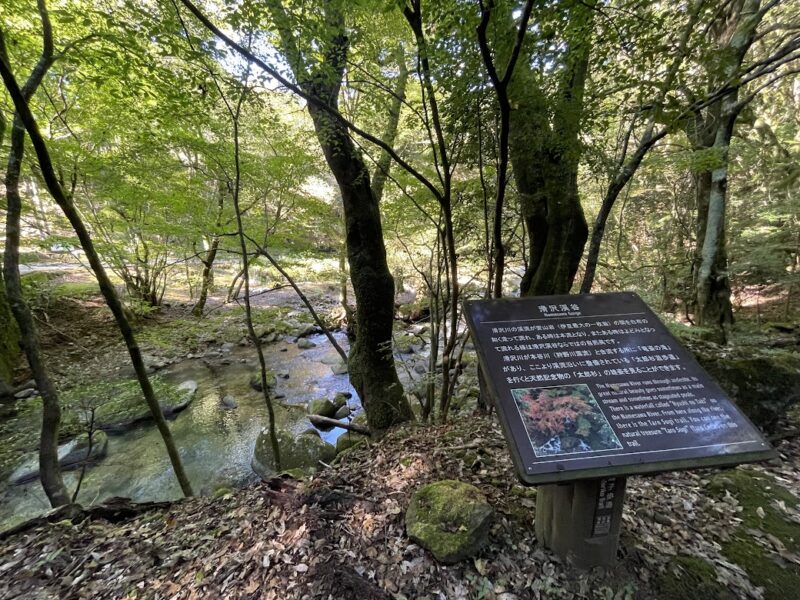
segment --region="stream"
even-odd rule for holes
[[[219,367],[216,381],[201,358],[186,359],[168,366],[158,372],[165,380],[177,384],[192,379],[199,385],[193,402],[169,424],[196,494],[210,494],[219,486],[240,487],[259,480],[250,467],[256,437],[267,424],[267,412],[262,394],[249,386],[249,378],[257,372],[258,363],[254,348],[235,346],[214,363],[227,363]],[[181,494],[158,431],[151,422],[121,434],[109,434],[108,455],[97,464],[87,469],[78,500],[84,507],[115,496],[129,497],[136,501],[155,501],[181,498]],[[321,397],[332,398],[336,392],[349,392],[353,395],[348,401],[354,415],[361,411],[361,405],[345,374],[335,374],[332,368],[341,363],[341,359],[323,334],[307,337],[317,346],[301,350],[290,338],[263,345],[267,365],[277,376],[275,409],[277,425],[298,435],[311,426],[306,416],[305,406],[308,401]],[[49,510],[49,505],[38,480],[22,485],[12,485],[6,478],[0,482],[0,531]],[[337,428],[320,433],[324,440],[333,443],[345,430]],[[67,488],[74,491],[79,470],[64,472]],[[238,406],[233,409],[222,408],[220,398],[224,395],[233,396]],[[337,340],[346,350],[348,341],[343,333],[336,333]]]

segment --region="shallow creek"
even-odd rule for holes
[[[187,380],[197,381],[198,388],[194,401],[169,424],[196,493],[210,494],[218,486],[242,486],[258,479],[250,467],[256,436],[267,425],[267,413],[262,394],[249,387],[249,378],[257,372],[257,359],[253,347],[237,347],[222,356],[225,363],[218,367],[216,380],[201,359],[187,359],[164,368],[159,373],[165,380],[178,384]],[[87,469],[78,501],[87,506],[115,496],[129,497],[137,501],[174,500],[181,495],[162,442],[155,426],[150,422],[120,435],[109,435],[108,455],[97,464]],[[319,397],[332,398],[336,392],[349,392],[353,395],[348,402],[355,414],[361,410],[360,403],[345,374],[335,374],[332,369],[342,361],[323,334],[308,337],[317,347],[301,350],[289,339],[263,345],[268,366],[278,377],[274,395],[284,396],[275,402],[277,424],[298,435],[311,426],[305,412],[306,402]],[[0,530],[45,512],[49,507],[38,480],[19,486],[11,485],[7,479],[0,482]],[[65,481],[70,490],[75,488],[79,471],[64,472]],[[320,434],[326,441],[334,443],[343,430],[337,428]],[[220,403],[222,395],[233,396],[238,408],[224,409]],[[347,340],[343,334],[337,334],[337,341],[346,348]]]

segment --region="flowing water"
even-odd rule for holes
[[[250,377],[257,373],[258,360],[252,347],[236,347],[223,357],[226,363],[216,369],[216,379],[201,359],[188,359],[165,368],[159,372],[166,380],[178,384],[187,380],[197,381],[198,389],[194,401],[169,424],[196,493],[210,493],[218,486],[242,486],[258,479],[250,467],[255,440],[267,423],[267,412],[262,394],[249,387]],[[119,435],[109,435],[108,455],[96,465],[87,469],[78,501],[86,506],[114,496],[129,497],[136,501],[166,500],[179,498],[181,494],[157,429],[151,422]],[[360,403],[345,374],[336,375],[331,367],[342,360],[322,334],[308,337],[318,346],[302,351],[292,341],[282,340],[264,346],[268,367],[279,376],[274,394],[284,397],[275,402],[277,424],[298,435],[311,426],[306,417],[305,404],[318,396],[332,398],[336,392],[349,392],[353,395],[348,402],[354,413],[361,410]],[[38,480],[17,487],[5,480],[0,482],[0,530],[35,516],[50,508]],[[239,407],[225,410],[219,402],[223,395],[232,395]],[[326,441],[334,443],[343,430],[337,428],[320,434]],[[78,471],[63,473],[69,490],[75,489]],[[346,349],[346,336],[337,333],[337,341]]]

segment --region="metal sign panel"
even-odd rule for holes
[[[494,400],[518,473],[524,483],[535,484],[700,467],[738,464],[773,457],[773,450],[754,426],[635,293],[617,293],[517,298],[465,302],[465,313],[487,385]]]

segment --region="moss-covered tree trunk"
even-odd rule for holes
[[[348,362],[350,380],[359,395],[365,410],[370,428],[380,430],[414,418],[397,374],[392,351],[392,330],[394,315],[394,282],[388,267],[378,202],[370,186],[370,175],[345,126],[313,101],[308,107],[322,151],[340,190],[343,206],[348,263],[356,302],[355,319],[355,340],[351,345]],[[338,98],[346,63],[348,44],[341,6],[335,2],[324,3],[325,35],[318,42],[321,57],[314,68],[309,65],[297,45],[289,16],[279,1],[271,0],[267,3],[278,29],[283,48],[298,84],[307,95],[338,111]]]
[[[510,143],[510,156],[522,212],[529,240],[528,265],[521,282],[521,295],[542,295],[568,293],[574,280],[588,235],[588,228],[581,204],[577,186],[578,167],[581,154],[580,127],[583,110],[583,96],[588,72],[594,11],[589,3],[575,5],[569,12],[570,35],[563,59],[564,67],[558,93],[550,94],[537,87],[535,74],[522,63],[517,67],[510,89],[512,104],[517,107],[511,112]]]
[[[19,335],[19,330],[10,309],[5,290],[4,279],[0,273],[0,397],[9,394],[13,383],[13,370],[20,356]]]

